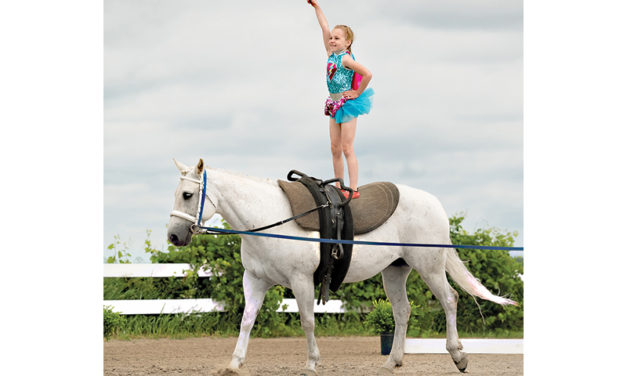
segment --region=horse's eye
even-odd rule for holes
[[[183,194],[183,198],[186,200],[191,198],[193,195],[193,194],[188,192],[184,192]]]

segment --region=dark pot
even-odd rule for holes
[[[381,343],[381,354],[384,355],[389,355],[391,351],[392,345],[393,345],[394,333],[383,333],[380,335]]]

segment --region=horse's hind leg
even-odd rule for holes
[[[266,292],[272,285],[251,275],[248,271],[245,271],[243,277],[243,287],[245,298],[245,309],[242,317],[239,337],[228,368],[236,370],[244,363],[251,330],[253,326],[260,308],[262,306]]]
[[[439,301],[443,308],[446,316],[447,332],[447,339],[446,348],[460,371],[464,372],[468,363],[467,354],[461,351],[464,348],[459,340],[456,324],[456,319],[458,294],[450,285],[447,280],[444,268],[440,269],[442,270],[422,272],[421,276]]]
[[[395,324],[395,329],[393,345],[390,354],[383,367],[391,370],[396,366],[401,366],[404,353],[404,347],[408,321],[411,313],[411,309],[406,292],[406,284],[407,278],[412,269],[408,266],[389,266],[382,271],[383,283],[386,294],[392,305]]]

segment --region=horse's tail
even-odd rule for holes
[[[458,255],[456,250],[450,247],[447,251],[446,265],[445,268],[448,273],[452,278],[460,287],[471,295],[503,305],[519,305],[515,301],[492,294],[486,287],[481,284],[479,280],[470,273]]]

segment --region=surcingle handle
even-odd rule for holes
[[[288,172],[287,179],[290,181],[297,181],[304,177],[307,177],[307,175],[297,170],[292,170]],[[299,177],[297,178],[293,177],[293,175],[298,175]]]
[[[342,207],[346,205],[352,200],[353,196],[354,190],[349,187],[345,186],[342,178],[333,178],[335,179],[331,179],[327,180],[321,182],[322,186],[328,185],[328,184],[336,182],[339,182],[341,190],[348,191],[349,195],[346,200],[342,202],[342,200],[337,206]]]

